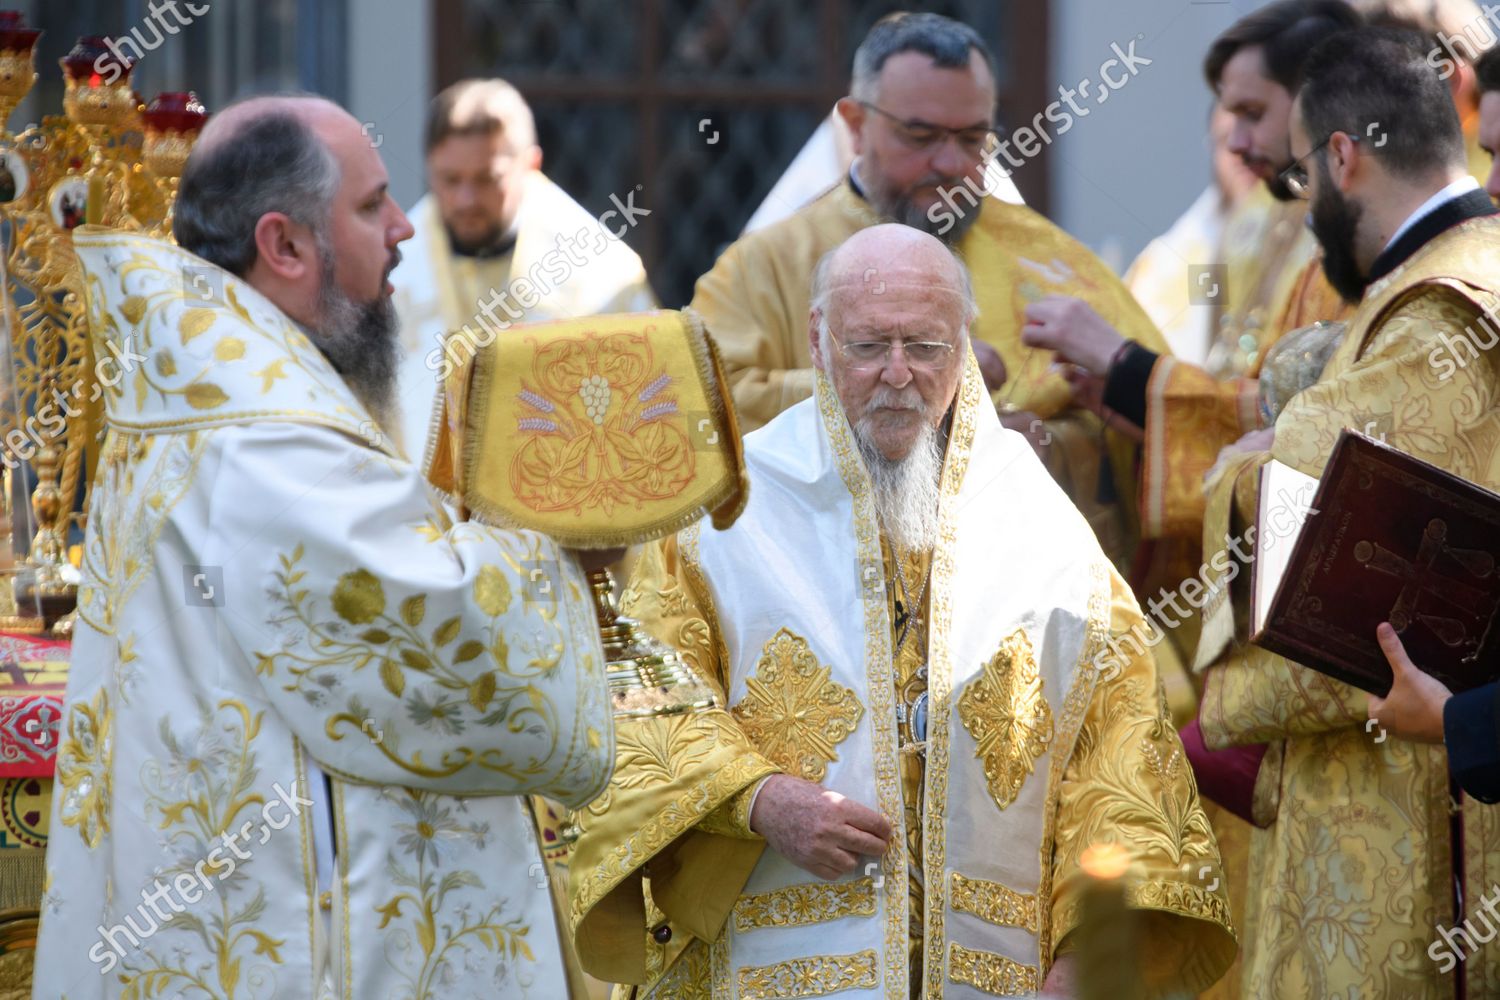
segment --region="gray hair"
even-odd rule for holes
[[[834,257],[840,248],[836,247],[820,256],[813,270],[810,300],[811,309],[823,316],[825,322],[832,291]],[[963,324],[966,331],[980,313],[973,288],[971,273],[960,256],[950,248],[946,248],[952,260],[957,278],[958,290],[964,305]]]
[[[182,248],[242,278],[256,261],[255,228],[263,214],[279,212],[313,229],[321,247],[325,239],[332,201],[342,177],[337,159],[309,126],[297,116],[283,111],[268,111],[243,125],[236,133],[191,154],[181,179],[173,220],[173,234]]]
[[[877,98],[879,73],[892,56],[906,52],[918,52],[930,57],[938,67],[953,69],[968,68],[971,50],[978,51],[984,60],[992,80],[998,80],[997,64],[993,51],[980,35],[969,25],[937,14],[898,12],[883,17],[873,26],[855,53],[850,94],[857,100],[874,102]]]

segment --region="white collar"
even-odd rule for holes
[[[1465,175],[1449,184],[1434,194],[1413,212],[1393,234],[1384,249],[1388,249],[1407,231],[1419,221],[1446,202],[1480,188],[1479,183],[1471,176]]]

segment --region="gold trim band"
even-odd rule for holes
[[[996,925],[1021,928],[1037,934],[1040,928],[1036,895],[1019,893],[1000,883],[967,877],[955,871],[950,874],[950,903],[954,910],[971,914]]]
[[[972,987],[993,995],[1006,997],[1031,996],[1039,991],[1041,984],[1040,971],[1035,967],[1022,964],[1004,956],[990,952],[968,949],[956,943],[951,943],[948,957],[949,979],[953,982]]]
[[[878,960],[875,950],[866,950],[850,955],[805,957],[765,966],[741,968],[737,975],[738,992],[742,1000],[797,1000],[801,998],[824,996],[847,989],[876,987]]]
[[[847,916],[867,916],[876,914],[876,887],[873,877],[867,876],[856,880],[827,883],[799,883],[762,893],[742,895],[732,910],[735,931],[745,931],[763,928],[801,926],[834,920]]]

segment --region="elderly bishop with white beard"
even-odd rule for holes
[[[688,528],[645,551],[624,605],[719,689],[725,709],[622,726],[610,789],[583,812],[570,885],[573,933],[586,969],[640,997],[768,996],[806,981],[853,996],[930,997],[1071,993],[1085,876],[1079,858],[1090,845],[1113,842],[1131,857],[1129,902],[1141,911],[1146,992],[1199,991],[1221,976],[1236,951],[1222,891],[1197,877],[1219,859],[1148,654],[1123,661],[1105,653],[1107,635],[1136,627],[1141,612],[1081,518],[1019,434],[1001,428],[968,343],[976,308],[965,266],[935,238],[899,224],[863,229],[818,262],[807,329],[816,375],[815,395],[745,439],[751,491],[745,514],[726,532]]]

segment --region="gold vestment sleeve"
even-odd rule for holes
[[[649,932],[644,883],[648,880],[651,900],[665,917],[673,940],[686,933],[706,942],[716,940],[765,844],[761,840],[722,835],[705,828],[736,796],[779,768],[759,754],[728,711],[716,709],[695,714],[618,721],[616,734],[617,760],[612,782],[603,795],[578,815],[582,833],[575,847],[570,874],[570,921],[582,964],[594,976],[618,983],[647,983],[661,975],[663,942],[655,944]],[[691,668],[724,695],[727,679],[711,597],[683,561],[676,537],[645,546],[621,606],[658,638],[677,647]]]
[[[1080,865],[1080,856],[1092,844],[1110,840],[1125,846],[1133,861],[1127,899],[1132,906],[1151,913],[1144,922],[1143,970],[1149,996],[1180,992],[1195,994],[1217,980],[1233,961],[1237,946],[1221,879],[1201,877],[1221,870],[1219,853],[1176,730],[1172,727],[1149,649],[1122,663],[1119,676],[1102,676],[1094,690],[1074,756],[1065,772],[1057,809],[1056,844],[1053,857],[1052,940],[1066,951],[1065,938],[1082,920],[1082,897],[1091,880]],[[1112,573],[1111,634],[1125,633],[1138,626],[1142,617],[1120,575]]]

